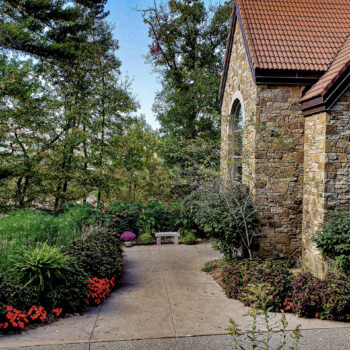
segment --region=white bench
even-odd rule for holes
[[[173,237],[174,239],[174,244],[178,244],[178,239],[180,236],[181,235],[177,232],[157,232],[156,231],[155,236],[157,239],[157,245],[160,245],[161,243],[161,237]]]

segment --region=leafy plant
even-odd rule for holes
[[[290,297],[285,302],[286,311],[287,309],[301,316],[343,320],[350,320],[350,279],[343,275],[337,275],[331,274],[327,275],[325,279],[321,280],[317,278],[309,273],[301,273],[291,279],[291,288]]]
[[[134,202],[116,201],[111,206],[109,210],[110,214],[112,215],[112,219],[114,230],[120,234],[126,231],[130,231],[139,234],[139,228],[138,223],[142,210],[142,203],[138,202]]]
[[[62,279],[65,273],[70,270],[69,257],[63,253],[61,249],[56,247],[52,247],[44,243],[42,246],[38,245],[34,248],[30,247],[21,247],[11,258],[12,268],[6,272],[16,280],[23,284],[24,288],[30,285],[36,286],[41,293],[45,290],[51,289],[57,279]]]
[[[22,247],[12,257],[13,267],[7,271],[0,287],[0,303],[22,309],[27,309],[31,306],[40,304],[49,310],[59,307],[64,309],[64,312],[78,312],[83,310],[85,306],[88,289],[87,281],[88,275],[77,264],[75,259],[71,258],[64,254],[60,248],[47,246],[49,245],[45,244],[43,246],[31,247]]]
[[[152,235],[149,233],[143,233],[145,234],[141,234],[139,238],[141,244],[149,245],[153,243],[154,239]]]
[[[123,273],[123,263],[122,250],[118,236],[103,232],[88,236],[84,239],[82,238],[77,240],[71,244],[69,246],[66,250],[67,254],[75,259],[79,267],[87,273],[88,277],[109,278],[115,277],[116,281],[120,281]]]
[[[223,266],[221,278],[225,286],[225,290],[228,296],[240,300],[247,305],[250,305],[254,302],[250,296],[251,285],[261,285],[263,284],[269,288],[269,301],[267,304],[268,307],[272,307],[274,311],[278,311],[289,292],[290,278],[292,276],[284,262],[268,260],[264,261],[244,259],[245,260],[237,260]]]
[[[251,248],[256,221],[255,216],[255,212],[252,201],[250,200],[249,191],[244,185],[234,185],[226,187],[214,181],[205,184],[185,198],[184,203],[184,207],[193,211],[195,224],[217,242],[217,247],[227,258],[231,259],[237,250],[243,247],[249,251],[249,256],[252,257]]]
[[[144,208],[138,223],[143,232],[147,230],[153,229],[157,231],[172,231],[176,230],[179,225],[178,220],[179,215],[181,210],[180,206],[175,203],[169,206],[157,200],[150,200]]]
[[[186,245],[191,245],[195,244],[195,237],[194,233],[190,232],[189,232],[185,234],[183,238],[183,243]]]
[[[237,323],[232,319],[229,320],[230,326],[226,329],[233,338],[234,348],[236,350],[248,350],[245,346],[248,342],[249,346],[249,349],[257,349],[272,350],[272,346],[271,342],[272,338],[272,334],[277,333],[281,336],[282,342],[274,349],[279,350],[286,349],[287,342],[286,341],[286,332],[288,324],[284,311],[282,314],[279,322],[271,322],[270,314],[271,308],[267,307],[270,300],[269,299],[268,291],[261,286],[251,288],[251,293],[254,297],[255,302],[247,314],[252,320],[251,329],[243,333],[239,328]],[[300,324],[293,331],[290,337],[294,340],[295,350],[298,350],[299,342],[302,336],[300,330]],[[262,323],[264,328],[263,331],[259,331],[258,328],[259,323]]]
[[[215,269],[219,267],[219,261],[210,261],[208,262],[207,262],[201,270],[201,271],[206,272],[210,272]]]
[[[346,210],[335,210],[330,213],[325,223],[321,227],[317,234],[312,237],[312,241],[316,242],[317,248],[321,249],[322,254],[335,262],[336,266],[345,271],[350,271],[350,209]]]

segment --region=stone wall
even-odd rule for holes
[[[254,166],[254,132],[251,127],[246,127],[253,123],[256,114],[257,96],[257,87],[253,79],[247,56],[241,29],[237,20],[234,36],[230,64],[228,71],[222,106],[221,147],[221,172],[224,179],[231,179],[233,164],[232,156],[234,148],[232,130],[230,130],[230,116],[234,103],[240,98],[241,100],[245,125],[245,131],[243,137],[243,141],[246,149],[250,151],[249,164],[252,169]]]
[[[304,120],[299,102],[304,87],[286,86],[274,86],[256,85],[253,79],[248,60],[240,26],[237,21],[233,41],[232,54],[228,71],[222,107],[221,158],[221,171],[223,179],[230,179],[232,172],[232,163],[233,137],[229,127],[233,104],[236,96],[240,96],[243,102],[244,120],[245,125],[243,138],[244,152],[243,177],[248,179],[254,191],[255,200],[259,210],[259,255],[273,257],[288,257],[294,254],[300,254],[301,241],[302,211],[303,145],[303,136]]]
[[[326,154],[326,128],[328,116],[326,112],[313,115],[305,118],[304,156],[304,176],[303,199],[303,213],[302,236],[302,262],[305,269],[311,271],[316,275],[320,276],[324,274],[327,268],[323,258],[320,254],[314,243],[310,239],[317,231],[320,226],[324,221],[325,210],[324,209],[325,172]]]
[[[329,113],[330,114],[326,129],[327,140],[326,143],[326,157],[325,180],[325,210],[333,209],[340,206],[350,206],[350,87],[345,94],[340,99],[332,108]]]
[[[260,247],[259,254],[264,257],[285,258],[299,256],[301,252],[302,210],[303,161],[304,119],[299,101],[301,97],[304,86],[293,86],[259,85],[257,92],[257,121],[255,161],[256,190],[255,197],[256,203],[259,207],[259,236],[258,241]]]
[[[332,108],[328,113],[322,113],[310,116],[305,118],[305,154],[304,158],[305,170],[303,210],[303,231],[302,238],[303,260],[303,267],[319,277],[323,277],[326,273],[328,269],[327,261],[323,258],[313,242],[309,240],[317,231],[326,218],[329,210],[345,206],[349,206],[350,200],[350,88]]]

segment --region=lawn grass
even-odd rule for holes
[[[92,207],[89,205],[75,205],[64,213],[57,216],[52,215],[43,211],[37,210],[15,210],[10,212],[6,215],[0,216],[0,275],[8,268],[8,259],[16,250],[24,245],[30,245],[47,242],[49,245],[58,246],[66,246],[72,241],[80,237],[82,226],[92,221]]]

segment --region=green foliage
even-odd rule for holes
[[[155,6],[147,10],[142,11],[143,20],[149,27],[149,35],[152,40],[150,47],[149,59],[154,66],[162,75],[162,90],[158,95],[154,107],[155,112],[164,132],[177,136],[183,136],[187,139],[192,139],[199,135],[212,139],[219,139],[219,121],[212,116],[220,113],[220,107],[218,99],[218,91],[222,69],[223,55],[227,37],[227,28],[231,12],[231,1],[222,6],[213,6],[206,8],[204,2],[199,0],[191,1],[173,0],[168,2],[168,6]]]
[[[6,205],[10,202],[21,208],[44,203],[56,213],[63,212],[65,205],[86,198],[94,191],[99,201],[109,196],[111,190],[121,186],[119,174],[112,165],[112,157],[118,148],[114,140],[124,133],[127,126],[128,113],[135,110],[136,105],[131,96],[128,82],[121,81],[119,68],[121,64],[115,55],[118,45],[112,34],[112,29],[104,20],[104,0],[83,1],[49,1],[25,1],[17,4],[7,1],[0,2],[0,44],[3,49],[0,59],[0,155],[0,187],[5,190],[0,192],[0,203]],[[17,60],[16,51],[24,53]],[[32,62],[28,53],[36,55]]]
[[[210,272],[215,269],[219,267],[220,265],[219,261],[208,261],[210,262],[205,263],[204,267],[201,270],[201,271],[206,272]]]
[[[7,215],[0,217],[0,236],[1,240],[0,259],[0,275],[9,268],[10,262],[8,258],[17,248],[21,249],[36,243],[47,242],[49,245],[60,246],[68,245],[71,241],[80,237],[83,226],[89,223],[93,220],[92,211],[93,213],[93,206],[86,204],[78,205],[72,207],[64,213],[57,216],[54,216],[42,211],[34,210],[20,210],[10,211]]]
[[[30,247],[23,246],[10,256],[11,266],[6,272],[0,284],[0,303],[13,306],[22,309],[27,309],[33,305],[41,305],[50,310],[58,306],[64,308],[65,312],[75,312],[82,311],[86,303],[86,296],[88,292],[87,275],[76,263],[74,259],[69,257],[63,253],[61,249],[56,247],[51,247],[45,243],[42,246]]]
[[[234,350],[244,350],[248,348],[244,347],[249,344],[249,349],[262,349],[272,350],[272,335],[277,333],[282,340],[280,344],[274,349],[279,350],[286,349],[287,343],[287,332],[288,322],[283,311],[279,323],[271,320],[270,312],[271,310],[266,303],[270,298],[268,291],[261,286],[252,286],[251,293],[254,297],[255,302],[247,314],[252,319],[251,328],[244,332],[240,330],[237,323],[232,319],[229,320],[230,326],[226,329],[233,338]],[[298,350],[299,342],[302,336],[300,330],[300,324],[292,332],[290,336],[294,341],[294,349]],[[258,329],[259,321],[258,317],[262,316],[263,320],[263,331]],[[258,310],[261,308],[262,312]],[[290,346],[288,349],[292,349]]]
[[[66,253],[77,261],[78,266],[90,277],[109,278],[115,277],[117,281],[121,279],[123,268],[122,248],[118,237],[103,231],[90,235],[85,238],[81,238],[71,243],[69,247],[66,249]]]
[[[183,238],[183,243],[186,245],[191,245],[195,244],[195,237],[194,233],[190,232],[189,232],[185,234]]]
[[[7,272],[12,279],[17,280],[25,287],[29,285],[37,286],[41,294],[45,290],[51,289],[56,280],[62,278],[69,268],[69,257],[63,254],[60,248],[55,247],[51,247],[45,243],[41,246],[37,245],[36,247],[21,247],[14,255],[10,257],[11,267]]]
[[[139,232],[138,227],[138,223],[142,210],[142,203],[138,202],[130,202],[120,200],[113,203],[107,211],[113,216],[113,227],[116,232],[120,234],[126,231],[130,231],[136,234]]]
[[[171,205],[167,205],[157,200],[153,200],[148,202],[144,208],[141,217],[140,215],[139,226],[144,227],[149,226],[156,231],[175,231],[178,227],[178,218],[180,214],[181,209],[179,203],[172,203]]]
[[[246,234],[253,235],[255,224],[255,217],[252,202],[247,202],[247,193],[240,188],[234,186],[227,188],[221,188],[220,183],[207,183],[192,193],[184,199],[184,205],[187,210],[192,210],[194,214],[194,220],[198,227],[206,233],[210,237],[216,240],[218,249],[228,258],[232,258],[234,251],[246,244],[245,243]]]
[[[149,245],[153,243],[154,241],[154,237],[149,233],[144,233],[140,235],[139,240],[141,244]]]
[[[88,49],[88,37],[86,33],[95,23],[99,19],[103,18],[107,15],[104,11],[105,0],[95,0],[87,1],[75,0],[71,1],[65,0],[53,0],[49,1],[35,0],[24,0],[22,1],[1,1],[0,6],[0,45],[7,49],[17,50],[27,54],[33,54],[41,57],[59,60],[71,60],[81,58],[82,53]]]
[[[173,182],[177,181],[178,175],[163,161],[161,151],[163,147],[163,143],[158,133],[153,131],[142,119],[137,119],[129,122],[123,133],[118,135],[111,140],[113,148],[113,153],[110,153],[112,169],[114,169],[114,179],[116,186],[110,190],[110,197],[119,198],[128,201],[140,201],[145,203],[155,198],[161,198],[166,201],[172,201],[174,195],[171,190]]]
[[[289,290],[291,274],[285,263],[278,261],[273,261],[269,260],[265,261],[261,261],[244,259],[245,260],[238,260],[225,265],[222,270],[222,280],[225,286],[226,293],[229,297],[238,299],[247,305],[251,305],[253,301],[250,294],[251,285],[260,285],[264,284],[269,290],[269,301],[266,300],[268,307],[272,307],[276,311],[278,311],[286,298]]]
[[[337,267],[345,271],[350,271],[350,210],[335,210],[330,213],[328,218],[317,233],[312,239],[317,244],[317,248],[321,249],[323,255],[333,260]]]

